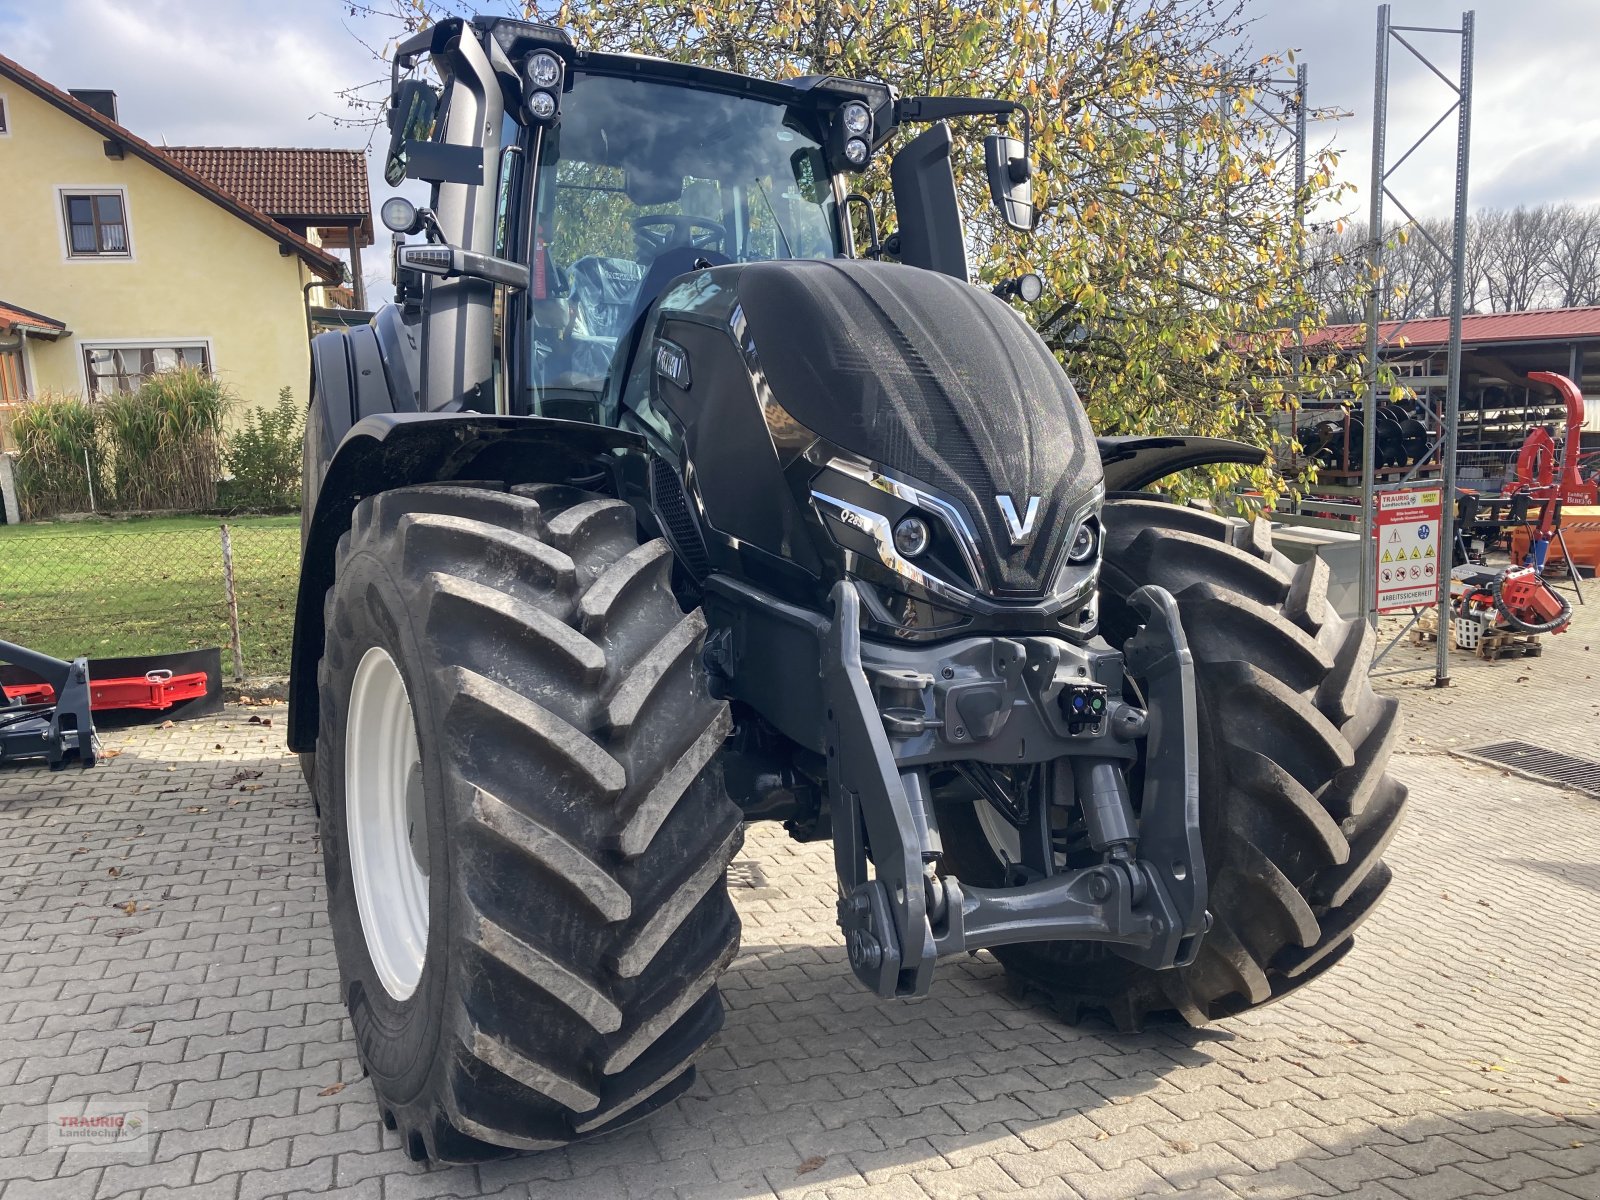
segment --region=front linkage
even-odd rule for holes
[[[1194,669],[1172,596],[1160,587],[1143,587],[1131,599],[1144,625],[1122,652],[1082,648],[1046,637],[972,638],[929,649],[862,643],[856,589],[841,581],[832,591],[833,620],[821,633],[827,755],[841,926],[856,977],[881,997],[924,995],[938,957],[1011,943],[1058,940],[1102,941],[1141,966],[1159,969],[1190,964],[1210,923],[1198,811],[1198,757]],[[1046,775],[1032,802],[997,796],[996,807],[1018,831],[1022,859],[1010,869],[1015,886],[984,889],[936,874],[942,850],[927,778],[930,765],[975,763],[1008,766],[1036,764]],[[1077,801],[1098,865],[1057,871],[1049,810]],[[1125,770],[1139,759],[1138,740],[1145,739],[1143,797],[1137,816],[1130,799]],[[1141,681],[1148,710],[1122,700],[1124,669]]]
[[[44,758],[52,771],[60,771],[73,761],[85,768],[96,765],[97,747],[91,712],[91,695],[88,661],[82,656],[68,663],[0,639],[0,662],[23,668],[49,686],[49,698],[40,702],[23,695],[13,702],[0,688],[0,763],[27,758]]]

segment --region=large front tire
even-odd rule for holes
[[[662,541],[640,543],[630,506],[556,485],[505,491],[440,485],[397,489],[362,501],[339,551],[335,584],[329,593],[315,780],[342,995],[384,1119],[416,1159],[467,1161],[563,1144],[635,1121],[690,1085],[694,1060],[723,1021],[717,979],[738,948],[738,921],[727,893],[725,867],[741,841],[741,813],[726,797],[712,759],[729,726],[726,706],[709,698],[699,657],[704,618],[680,609],[670,588],[671,553]]]
[[[1392,878],[1381,858],[1398,825],[1407,790],[1385,771],[1398,732],[1396,699],[1376,696],[1366,679],[1374,644],[1369,626],[1340,618],[1327,601],[1327,567],[1317,559],[1297,566],[1273,550],[1267,523],[1243,524],[1154,499],[1120,498],[1106,504],[1101,632],[1118,646],[1137,629],[1127,598],[1141,585],[1157,584],[1175,595],[1195,663],[1199,709],[1202,830],[1214,923],[1191,967],[1159,972],[1139,967],[1093,943],[1026,943],[994,951],[1010,974],[1046,996],[1072,1023],[1088,1012],[1104,1013],[1122,1030],[1138,1029],[1150,1015],[1173,1011],[1197,1026],[1279,998],[1317,977],[1350,950],[1354,930],[1373,910]],[[971,800],[940,806],[950,873],[979,882],[999,883],[993,822],[983,822]]]

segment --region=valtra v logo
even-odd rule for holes
[[[997,502],[1011,538],[1014,547],[1026,546],[1032,539],[1034,526],[1040,504],[1040,496],[1032,496],[1028,498],[1024,514],[1020,519],[1014,502],[1010,495],[1002,494],[997,496]]]

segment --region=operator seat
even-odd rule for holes
[[[570,283],[569,300],[576,305],[584,333],[591,337],[615,340],[624,332],[645,272],[639,264],[623,258],[589,255],[576,260],[569,269]]]

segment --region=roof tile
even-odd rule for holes
[[[348,221],[370,220],[371,207],[365,154],[358,150],[267,147],[182,147],[162,147],[165,154],[220,188],[278,220],[302,220],[336,218]]]
[[[59,319],[46,316],[7,302],[0,300],[0,329],[14,328],[19,326],[26,329],[58,333],[67,331],[65,323]]]

